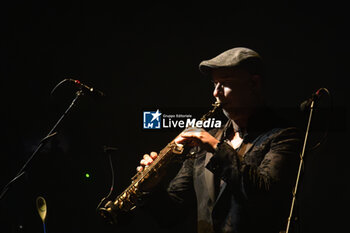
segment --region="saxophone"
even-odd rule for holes
[[[137,205],[140,198],[144,193],[142,190],[142,187],[149,182],[161,179],[161,173],[177,155],[183,154],[185,147],[185,145],[174,143],[175,138],[165,147],[159,152],[157,158],[148,166],[147,166],[141,171],[137,173],[131,178],[132,182],[114,201],[109,201],[103,206],[105,207],[98,208],[98,213],[104,218],[111,223],[117,223],[117,219],[118,213],[123,212],[128,212],[134,209]],[[212,103],[213,108],[208,112],[202,116],[201,121],[206,121],[209,117],[213,116],[217,109],[219,109],[221,104],[218,100],[213,105]],[[183,130],[186,131],[187,129]]]

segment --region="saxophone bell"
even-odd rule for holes
[[[113,205],[111,201],[108,201],[104,207],[100,207],[98,210],[98,212],[102,218],[104,218],[108,223],[112,224],[116,224],[118,223],[117,212],[118,211]]]

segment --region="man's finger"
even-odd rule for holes
[[[150,162],[144,159],[143,158],[140,162],[141,165],[145,166],[150,164]]]
[[[156,152],[152,152],[151,151],[150,156],[153,160],[157,158],[158,154]]]
[[[184,137],[181,136],[183,135],[178,136],[177,138],[175,138],[174,142],[178,144],[182,144],[188,139]]]
[[[196,138],[200,138],[203,132],[201,130],[200,132],[196,131],[197,132],[185,132],[181,134],[182,137],[187,138],[192,138],[190,137],[194,138],[192,137]]]

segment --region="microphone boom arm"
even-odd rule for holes
[[[297,189],[298,191],[299,182],[303,165],[304,161],[305,149],[306,149],[307,141],[309,133],[313,111],[314,109],[315,99],[312,99],[310,107],[310,111],[304,139],[304,141],[301,154],[300,155],[300,161],[298,170],[296,180],[295,186],[294,186],[292,194],[293,196],[291,205],[290,210],[289,216],[287,220],[287,223],[286,230],[281,232],[288,233],[289,233],[290,226],[296,199]]]
[[[69,106],[63,114],[52,128],[46,136],[42,138],[39,144],[35,150],[22,167],[13,179],[10,180],[4,187],[1,192],[0,197],[0,201],[2,200],[9,189],[13,183],[19,179],[25,172],[28,166],[35,156],[48,141],[51,138],[57,134],[57,132],[54,132],[64,118],[75,104],[78,98],[83,94],[83,90],[78,90],[75,97]]]

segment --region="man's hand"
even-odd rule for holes
[[[163,176],[162,174],[164,174],[164,169],[163,171],[159,169],[157,172],[159,174],[155,176],[154,175],[152,179],[147,179],[140,184],[140,190],[148,192],[152,191],[152,190],[161,180]],[[149,166],[158,156],[159,155],[155,152],[151,152],[150,154],[144,154],[143,158],[140,162],[140,166],[137,167],[137,171],[140,172],[142,172],[143,171],[145,167]]]
[[[219,141],[205,130],[196,128],[192,128],[185,131],[178,136],[174,141],[178,144],[185,144],[193,147],[194,146],[198,146],[210,152],[216,151],[215,150]]]
[[[138,166],[137,169],[138,172],[142,171],[144,167],[149,165],[157,158],[158,154],[156,152],[152,152],[149,154],[144,154],[143,158],[140,162],[140,165],[142,166]]]
[[[215,150],[219,142],[216,138],[211,135],[206,131],[202,129],[194,128],[190,128],[182,133],[177,137],[175,138],[174,142],[178,144],[185,144],[189,146],[199,146],[204,149],[210,152],[216,151]],[[143,170],[145,166],[149,166],[157,157],[159,155],[155,152],[151,152],[150,154],[144,154],[143,158],[140,162],[140,166],[137,167],[137,171],[139,172]]]

